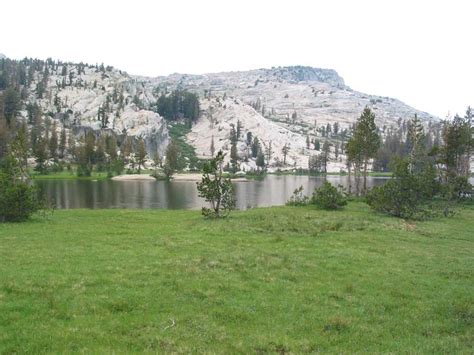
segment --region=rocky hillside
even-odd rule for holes
[[[28,106],[34,105],[40,108],[44,118],[49,117],[59,127],[63,126],[68,130],[77,134],[91,129],[97,132],[113,132],[118,138],[128,136],[134,138],[143,138],[150,155],[157,151],[163,154],[168,142],[168,134],[166,122],[160,115],[152,111],[156,101],[151,89],[147,88],[137,79],[122,71],[101,65],[91,65],[54,62],[49,60],[45,62],[25,61],[18,71],[25,73],[24,84],[21,88],[21,93],[23,105],[20,114],[26,122],[29,115]]]
[[[296,66],[289,67],[197,75],[176,74],[152,79],[143,78],[148,87],[157,87],[162,91],[185,89],[198,93],[201,98],[202,115],[188,136],[189,142],[197,149],[197,153],[203,157],[210,156],[210,140],[214,136],[215,146],[229,152],[229,135],[231,124],[235,127],[240,119],[245,133],[249,131],[260,139],[263,145],[272,144],[273,155],[271,165],[276,165],[283,160],[282,147],[288,145],[290,149],[286,165],[306,167],[309,156],[319,153],[313,149],[307,147],[306,140],[326,140],[323,130],[329,125],[333,126],[337,122],[340,131],[347,129],[356,121],[365,106],[371,107],[375,113],[378,126],[382,128],[397,127],[401,120],[412,118],[416,113],[423,122],[438,119],[427,113],[419,111],[396,99],[366,94],[352,90],[334,70]],[[344,167],[343,155],[333,158],[328,168],[332,171],[338,171]],[[239,146],[239,156],[247,157],[246,147],[241,138]]]
[[[401,121],[413,117],[416,113],[425,123],[436,118],[427,113],[418,111],[395,99],[365,94],[352,90],[334,70],[299,66],[197,75],[176,74],[155,78],[132,76],[120,70],[102,65],[93,65],[65,63],[50,60],[44,61],[27,60],[19,62],[17,82],[22,82],[18,89],[21,93],[23,104],[20,114],[26,121],[31,113],[27,109],[29,105],[37,105],[45,117],[50,117],[75,134],[91,129],[97,132],[114,132],[118,138],[127,136],[144,138],[149,156],[156,152],[163,154],[169,141],[167,121],[157,113],[157,99],[176,89],[192,91],[200,96],[200,116],[185,139],[195,148],[198,157],[207,158],[211,155],[211,141],[216,151],[222,149],[230,159],[230,131],[240,125],[237,148],[241,169],[248,170],[255,168],[255,159],[250,157],[250,146],[246,141],[248,134],[257,137],[262,149],[269,153],[269,166],[282,168],[307,167],[309,157],[318,154],[317,142],[331,141],[331,155],[329,171],[338,171],[344,167],[344,153],[335,146],[342,144],[349,128],[357,119],[365,106],[370,106],[375,113],[378,125],[382,130],[399,125]],[[284,146],[288,154],[283,154]]]

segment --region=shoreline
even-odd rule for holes
[[[111,178],[110,179],[114,181],[156,181],[156,179],[152,176],[148,174],[124,174],[122,175],[118,175]]]
[[[176,174],[172,176],[171,181],[176,181],[181,182],[179,181],[188,182],[194,182],[201,181],[202,177],[202,174],[198,173],[188,173],[190,174],[184,173],[179,173],[181,174]],[[249,179],[242,177],[238,177],[240,178],[231,178],[232,183],[233,182],[247,182],[250,180]]]

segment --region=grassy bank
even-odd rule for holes
[[[203,220],[198,211],[134,210],[59,210],[47,219],[35,218],[27,223],[0,225],[0,353],[29,352],[209,352],[232,353],[293,352],[472,352],[474,344],[474,233],[474,207],[466,208],[450,219],[410,223],[372,213],[364,203],[351,202],[343,212],[325,212],[310,208],[285,207],[258,209],[234,213],[228,220],[214,221]]]
[[[65,171],[58,172],[52,172],[48,174],[39,174],[34,172],[29,174],[32,179],[43,180],[104,180],[109,178],[107,172],[92,172],[91,176],[83,176],[79,177],[74,171]]]
[[[77,176],[76,171],[67,171],[66,170],[59,172],[53,172],[46,174],[39,174],[35,172],[30,172],[29,176],[33,179],[40,180],[106,180],[110,178],[109,174],[106,172],[97,172],[95,171],[91,173],[91,176]],[[142,169],[141,174],[149,175],[155,172],[151,169]],[[138,173],[134,174],[128,174],[131,175],[138,175]]]

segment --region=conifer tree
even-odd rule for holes
[[[48,144],[48,147],[51,160],[52,159],[56,162],[58,157],[57,152],[58,147],[58,143],[57,126],[55,121],[52,126],[51,132]]]
[[[253,158],[257,158],[258,154],[260,150],[260,144],[258,138],[255,136],[253,139],[253,141],[251,147],[251,153]]]
[[[138,172],[140,175],[141,171],[141,167],[145,167],[146,158],[146,154],[147,154],[144,140],[140,138],[137,143],[137,147],[135,155],[135,160],[138,165]]]
[[[257,155],[256,164],[260,172],[261,171],[264,169],[266,163],[265,162],[265,157],[261,149],[259,149]]]
[[[214,136],[211,137],[211,141],[210,150],[211,156],[214,156],[215,150],[214,140]]]
[[[370,159],[375,158],[380,145],[380,140],[375,122],[375,116],[369,107],[365,107],[365,108],[358,120],[352,136],[349,141],[351,150],[351,156],[357,164],[362,163],[363,185],[363,193],[367,193],[367,184],[368,166]]]
[[[64,126],[61,131],[60,137],[59,148],[59,156],[62,160],[64,158],[66,149],[67,138],[65,128],[64,130]]]
[[[283,159],[283,164],[286,165],[286,159],[289,152],[290,148],[288,144],[285,144],[282,149]]]

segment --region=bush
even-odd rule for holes
[[[446,199],[453,201],[466,201],[472,199],[473,187],[469,182],[467,177],[461,176],[457,176],[450,179],[447,184],[443,186],[443,194]]]
[[[325,181],[322,186],[316,189],[313,193],[311,202],[317,206],[323,209],[330,210],[335,210],[341,208],[347,204],[347,195],[342,187],[339,184],[338,188],[334,187],[330,182]]]
[[[394,174],[392,179],[388,181],[382,186],[376,187],[371,190],[366,197],[366,201],[374,210],[394,216],[403,218],[414,219],[423,219],[431,214],[430,209],[426,208],[427,202],[431,201],[432,199],[439,190],[439,185],[436,179],[436,173],[430,165],[427,165],[417,173],[410,170],[410,165],[408,159],[395,159],[393,165]]]
[[[290,198],[286,203],[286,205],[291,206],[303,206],[308,204],[309,200],[308,196],[304,195],[303,192],[303,186],[300,186],[300,187],[294,190],[293,194]]]
[[[14,159],[9,159],[7,157],[0,168],[0,222],[18,222],[26,220],[34,213],[44,208],[45,204],[37,188],[22,180],[22,177],[16,175]]]

